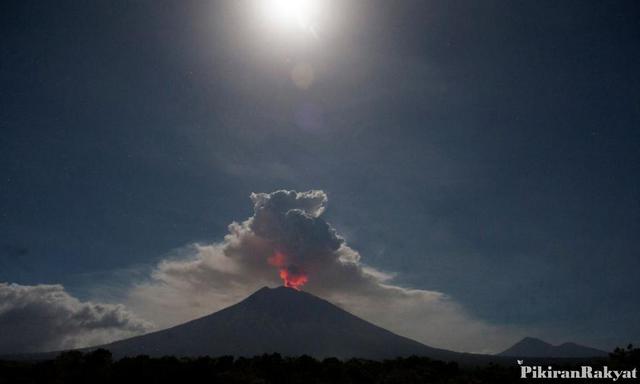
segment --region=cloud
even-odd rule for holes
[[[151,329],[151,324],[138,318],[124,309],[124,306],[80,301],[72,296],[60,285],[38,285],[30,286],[14,284],[0,283],[0,354],[38,352],[88,346],[143,333]]]
[[[333,302],[353,313],[402,335],[414,338],[429,345],[463,351],[491,352],[507,346],[522,334],[517,330],[489,324],[473,317],[447,295],[439,292],[405,288],[393,284],[393,275],[365,265],[357,251],[349,247],[347,243],[322,216],[329,200],[323,191],[296,192],[283,190],[270,193],[255,193],[250,196],[254,206],[254,215],[243,222],[230,224],[228,233],[222,242],[213,244],[194,244],[182,250],[179,256],[159,263],[153,272],[150,280],[135,286],[130,293],[127,303],[139,313],[163,326],[168,326],[213,312],[238,301],[262,286],[281,285],[278,267],[306,275],[308,280],[303,289]],[[280,263],[274,263],[274,255],[285,257]]]

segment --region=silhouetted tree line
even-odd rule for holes
[[[0,384],[57,383],[71,384],[80,383],[144,383],[155,384],[170,383],[289,384],[302,383],[306,384],[325,383],[378,383],[382,384],[401,383],[407,384],[418,383],[509,383],[520,382],[518,365],[491,365],[481,367],[460,367],[457,363],[437,361],[422,357],[412,357],[381,361],[359,359],[341,360],[334,358],[319,360],[306,356],[292,358],[271,354],[249,358],[219,357],[181,358],[171,357],[151,358],[147,356],[129,357],[114,361],[110,352],[102,348],[88,353],[73,351],[61,353],[54,360],[25,362],[17,361],[0,361]],[[618,348],[611,354],[607,364],[618,369],[634,368],[640,366],[640,350],[629,345],[626,349]]]
[[[631,344],[629,344],[626,349],[622,348],[616,348],[613,353],[610,354],[611,368],[623,370],[627,369],[640,368],[640,348],[636,348]]]

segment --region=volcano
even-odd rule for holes
[[[100,347],[110,350],[116,357],[141,355],[158,356],[170,355],[177,356],[215,356],[228,355],[248,357],[268,353],[279,353],[286,356],[308,355],[319,358],[329,357],[348,358],[352,357],[377,359],[416,355],[446,360],[458,360],[469,355],[430,347],[413,340],[400,336],[357,317],[324,300],[306,292],[286,287],[270,288],[264,287],[241,302],[207,316],[164,330],[111,343]]]

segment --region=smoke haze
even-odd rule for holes
[[[280,190],[272,193],[255,193],[250,196],[254,206],[254,215],[243,222],[229,224],[229,232],[219,244],[195,244],[187,248],[180,257],[163,261],[155,268],[149,281],[136,285],[129,294],[128,304],[138,312],[164,327],[207,314],[236,302],[260,287],[282,285],[283,273],[304,279],[296,286],[333,302],[353,313],[388,329],[436,347],[478,352],[492,352],[507,346],[523,333],[518,330],[490,324],[475,318],[448,296],[440,292],[406,288],[395,285],[389,274],[366,265],[357,251],[349,247],[347,243],[322,216],[327,206],[328,196],[320,190],[301,192]]]

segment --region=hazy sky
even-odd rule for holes
[[[476,318],[490,324],[547,330],[551,342],[576,341],[604,348],[640,341],[637,280],[640,261],[640,8],[635,1],[329,1],[314,34],[267,25],[252,1],[4,1],[0,9],[0,281],[25,285],[61,284],[78,299],[115,300],[122,290],[175,250],[191,243],[221,241],[230,223],[252,216],[251,192],[321,189],[329,196],[325,217],[359,254],[365,264],[395,275],[395,285],[445,293]]]

